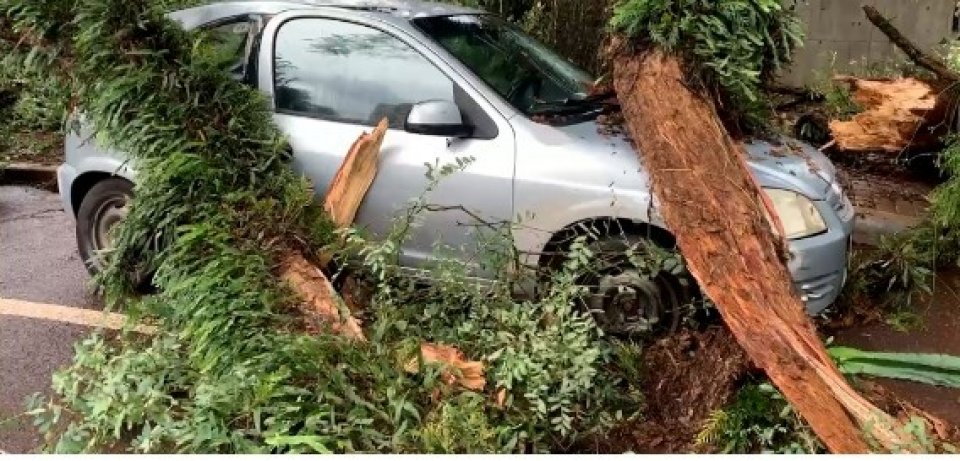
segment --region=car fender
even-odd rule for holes
[[[623,220],[642,225],[647,225],[666,230],[662,217],[658,213],[650,195],[646,194],[623,194],[621,195],[598,197],[561,206],[539,207],[539,209],[548,211],[526,216],[521,215],[516,224],[514,233],[515,245],[520,251],[525,264],[534,266],[539,265],[541,254],[553,237],[561,232],[575,228],[578,224],[589,221],[609,219]]]

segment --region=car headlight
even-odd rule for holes
[[[764,191],[771,201],[783,226],[786,239],[796,239],[818,234],[828,229],[820,213],[813,202],[807,198],[795,192],[781,189],[769,189],[765,188]]]

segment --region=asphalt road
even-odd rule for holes
[[[64,211],[57,195],[51,192],[21,186],[0,186],[0,298],[93,309],[100,308],[100,301],[89,289],[89,278],[76,251],[73,220]],[[23,412],[25,399],[36,392],[49,393],[51,373],[71,361],[74,343],[85,336],[90,328],[56,320],[44,320],[15,315],[0,314],[0,421],[0,450],[13,453],[29,452],[39,445],[40,439],[26,418],[15,418]]]

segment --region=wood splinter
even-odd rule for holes
[[[324,209],[330,216],[337,228],[345,228],[351,225],[364,198],[377,175],[382,143],[389,127],[387,119],[382,119],[372,133],[364,133],[353,143],[325,194]],[[329,279],[320,268],[327,265],[332,257],[328,254],[321,254],[319,266],[312,263],[301,254],[297,253],[289,256],[281,265],[281,276],[305,302],[306,310],[319,324],[328,326],[332,332],[354,340],[366,341],[359,319],[353,316],[343,299],[334,289]],[[482,391],[486,385],[483,362],[466,360],[465,354],[453,346],[429,343],[422,343],[420,349],[420,355],[425,363],[444,363],[449,368],[442,372],[442,379],[449,385],[457,385],[467,390]],[[404,366],[407,372],[414,373],[419,371],[418,360],[414,360]]]

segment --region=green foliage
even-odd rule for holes
[[[444,402],[427,417],[424,425],[420,432],[423,443],[424,453],[477,453],[492,454],[503,449],[496,444],[497,435],[495,430],[491,426],[485,413],[486,405],[482,396],[473,393],[458,395]]]
[[[72,90],[70,75],[62,48],[54,44],[26,49],[5,41],[0,42],[0,90],[11,92],[13,103],[6,107],[2,119],[4,123],[3,130],[13,133],[30,132],[61,132],[67,117]],[[18,16],[17,25],[24,29],[35,29],[38,23],[46,20],[40,16],[47,14],[65,24],[73,1],[51,1],[42,9],[37,5],[16,4],[9,2],[7,11]],[[160,0],[155,3],[165,12],[206,3],[206,0]],[[46,38],[56,38],[57,28],[52,28]],[[37,146],[23,145],[23,149],[36,150]],[[4,101],[0,101],[0,106],[7,106]],[[57,21],[48,21],[44,24],[51,24]]]
[[[742,130],[763,127],[769,111],[761,94],[763,84],[791,60],[793,50],[802,44],[802,30],[798,19],[777,0],[623,0],[616,8],[611,23],[612,28],[634,39],[643,47],[656,47],[666,51],[680,54],[707,87],[709,94],[718,96],[720,109],[732,112],[734,121]]]
[[[695,440],[700,448],[712,447],[721,453],[822,453],[826,451],[817,438],[775,388],[768,383],[745,385],[738,393],[734,402],[726,408],[714,411]]]
[[[516,301],[511,295],[508,263],[515,260],[512,245],[493,235],[488,263],[501,283],[480,286],[465,276],[462,263],[439,257],[428,289],[403,276],[397,267],[398,249],[416,215],[424,209],[423,198],[415,201],[390,238],[374,244],[354,230],[337,237],[313,200],[309,186],[290,170],[283,140],[261,95],[220,71],[214,51],[167,20],[157,3],[149,0],[97,0],[45,4],[16,0],[0,0],[0,12],[21,30],[47,31],[48,42],[34,44],[41,52],[55,45],[71,55],[74,95],[98,141],[128,154],[138,171],[138,182],[129,215],[115,235],[116,248],[101,279],[111,306],[127,308],[133,322],[144,318],[157,325],[157,333],[147,338],[129,332],[114,341],[96,335],[79,345],[74,363],[54,378],[55,399],[36,401],[30,413],[47,436],[51,452],[95,452],[110,446],[136,452],[222,453],[541,451],[561,449],[634,416],[639,406],[639,392],[623,379],[637,372],[614,363],[626,350],[603,338],[592,318],[574,309],[576,272],[589,262],[580,244],[546,296],[536,301]],[[341,238],[347,242],[343,254],[361,260],[359,275],[376,288],[365,318],[370,341],[359,345],[330,334],[304,335],[291,293],[277,277],[277,262],[289,252],[334,246]],[[470,358],[485,361],[488,393],[505,392],[503,406],[493,405],[489,394],[461,391],[441,381],[441,366],[424,364],[418,374],[406,373],[403,366],[418,357],[420,340],[458,345]],[[155,272],[156,294],[142,298],[132,295],[132,274]],[[468,165],[469,159],[430,170],[434,183]]]
[[[865,351],[847,347],[832,347],[827,350],[844,374],[865,375],[888,378],[910,380],[933,385],[953,387],[960,387],[960,357],[938,354],[875,352]]]
[[[9,50],[0,45],[0,52],[3,56],[0,60],[0,88],[8,88],[14,101],[4,119],[8,125],[4,128],[18,130],[32,130],[59,131],[64,121],[70,96],[69,83],[58,74],[50,75],[47,70],[53,67],[53,61],[59,58],[55,53],[47,53],[31,50],[31,52]]]
[[[935,221],[931,218],[910,230],[896,235],[883,237],[877,248],[865,253],[856,253],[850,262],[848,280],[837,306],[841,309],[859,309],[862,304],[889,316],[888,323],[899,329],[912,328],[916,323],[915,307],[919,298],[932,293],[936,271],[948,267],[956,267],[960,261],[960,233],[953,227]]]
[[[826,111],[826,115],[832,120],[837,119],[842,120],[846,120],[859,113],[864,109],[853,99],[853,94],[847,85],[830,84],[826,86],[822,93],[824,97],[823,107]]]

